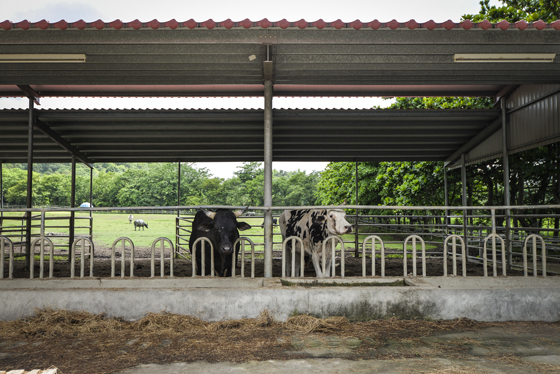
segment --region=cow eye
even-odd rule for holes
[[[332,218],[334,216],[332,214],[328,217]]]

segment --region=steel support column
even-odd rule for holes
[[[33,180],[32,176],[33,170],[33,134],[35,121],[34,110],[34,100],[31,96],[29,99],[28,124],[28,159],[27,182],[27,195],[26,208],[32,208],[33,200],[32,202]],[[26,268],[29,268],[30,264],[31,248],[31,223],[32,213],[27,211],[26,216]]]
[[[502,136],[503,169],[504,169],[503,179],[504,187],[504,206],[510,206],[509,173],[509,163],[507,141],[507,110],[505,100],[501,99],[500,101],[501,105],[501,114]],[[511,271],[512,256],[511,237],[510,209],[505,209],[505,242],[507,250],[507,260],[506,269]]]
[[[75,201],[76,195],[75,197],[76,183],[76,156],[72,156],[71,179],[71,196],[70,207],[73,208],[75,207]],[[74,240],[75,228],[75,212],[71,210],[70,214],[69,231],[69,247],[68,249],[70,254],[71,247]]]
[[[93,206],[93,168],[90,168],[90,197],[89,195],[90,208],[94,207]],[[92,216],[93,212],[90,210],[89,214],[90,218],[89,223],[89,236],[92,241],[93,239],[93,220]]]
[[[462,205],[465,207],[467,206],[467,184],[466,171],[465,156],[464,152],[461,156],[461,169],[462,191]],[[469,256],[468,243],[467,220],[468,220],[467,211],[466,207],[463,210],[463,232],[466,249],[466,255]]]
[[[0,209],[2,209],[4,208],[3,203],[4,196],[3,191],[3,162],[0,162]],[[0,236],[2,232],[3,220],[3,211],[0,211]]]
[[[272,126],[273,124],[272,109],[273,87],[271,79],[264,82],[264,95],[265,99],[264,114],[264,206],[267,208],[264,213],[264,277],[272,277],[273,238],[272,212],[270,208],[272,205],[272,155],[273,151],[272,142]]]
[[[178,168],[177,187],[177,206],[180,206],[180,202],[181,186],[181,161],[179,161],[178,164]],[[180,215],[180,211],[178,208],[177,213],[178,218]]]
[[[181,162],[179,159],[178,166],[177,188],[177,206],[180,206],[181,182]],[[177,209],[176,231],[175,250],[178,251],[179,243],[179,237],[180,233],[179,222],[178,218],[180,217],[180,209]]]
[[[358,209],[356,209],[356,213],[355,220],[356,224],[355,231],[355,257],[359,257],[359,232],[358,234],[359,224],[358,220],[359,218],[359,214]],[[356,159],[355,166],[355,197],[356,197],[355,201],[355,205],[359,205],[359,185],[358,162]]]
[[[445,162],[443,166],[444,176],[444,204],[447,208],[449,206],[448,184],[447,169]],[[449,225],[450,224],[449,219],[449,215],[450,211],[447,209],[445,211],[444,226],[445,224],[445,235],[448,235]]]

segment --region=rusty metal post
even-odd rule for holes
[[[264,81],[264,94],[265,98],[264,115],[264,205],[266,209],[264,212],[264,277],[272,277],[273,240],[272,212],[270,208],[272,205],[272,152],[273,154],[272,137],[273,132],[272,128],[273,122],[272,109],[273,85],[271,80]]]
[[[35,121],[34,110],[34,100],[31,96],[29,99],[29,105],[28,134],[28,159],[27,182],[27,193],[26,208],[32,208],[32,202],[33,180],[32,176],[33,170],[33,134]],[[29,210],[26,214],[26,268],[29,268],[30,264],[31,248],[31,220],[32,214]]]

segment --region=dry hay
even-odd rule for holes
[[[353,351],[353,359],[368,358],[369,353],[383,346],[387,340],[407,341],[444,332],[474,330],[495,325],[487,323],[479,323],[466,319],[446,321],[401,320],[397,319],[350,322],[344,317],[334,317],[322,319],[307,315],[294,316],[283,322],[275,321],[271,313],[265,310],[258,318],[207,322],[195,317],[166,313],[150,313],[138,321],[127,321],[117,318],[83,312],[51,309],[40,309],[34,316],[14,321],[0,322],[0,350],[10,355],[2,358],[2,369],[48,367],[54,364],[66,374],[101,374],[121,371],[128,367],[144,363],[156,363],[206,361],[210,362],[221,361],[240,362],[307,357],[302,353],[293,352],[292,339],[304,339],[307,334],[321,339],[330,335],[360,339],[364,343]],[[431,356],[455,353],[444,348],[435,349]],[[401,355],[386,357],[409,357]]]
[[[308,315],[297,315],[299,316],[290,317],[286,323],[286,328],[290,330],[305,333],[307,334],[313,332],[333,332],[342,330],[346,324],[348,324],[346,317],[333,317],[325,319],[321,319]]]

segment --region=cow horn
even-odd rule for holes
[[[236,217],[236,218],[240,217],[243,213],[245,213],[246,210],[247,212],[248,206],[243,209],[238,210],[234,212],[234,214]]]
[[[209,211],[202,209],[202,210],[205,214],[207,216],[212,219],[214,219],[214,218],[216,214],[216,212]]]

